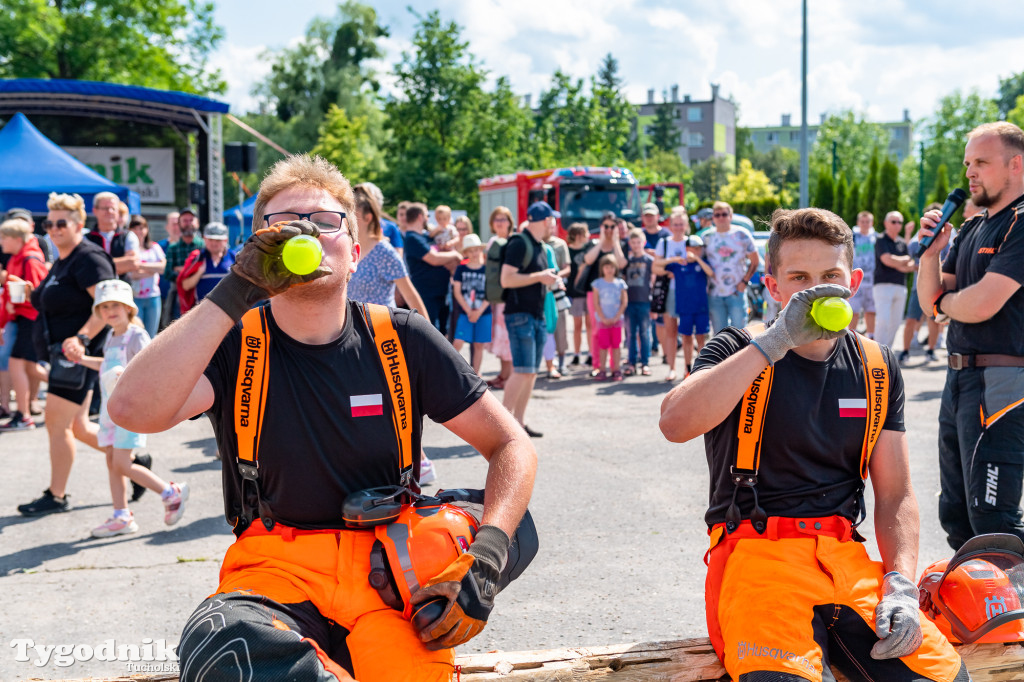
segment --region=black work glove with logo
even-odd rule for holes
[[[827,330],[817,325],[810,315],[813,303],[817,298],[836,297],[849,298],[851,291],[842,285],[824,284],[812,287],[794,294],[771,326],[752,338],[752,343],[757,346],[773,365],[787,354],[789,350],[814,341],[837,338],[847,333],[845,328],[835,332]]]
[[[294,237],[305,234],[319,239],[320,232],[315,224],[306,220],[279,222],[269,227],[260,229],[250,236],[239,253],[231,270],[206,297],[227,313],[236,322],[256,303],[282,293],[293,286],[311,281],[332,273],[331,269],[322,263],[317,269],[306,275],[297,275],[286,269],[281,256],[285,242]]]
[[[499,591],[498,581],[507,558],[510,539],[504,531],[494,526],[486,525],[480,527],[468,552],[462,555],[417,591],[410,599],[414,611],[413,622],[418,629],[420,638],[428,649],[435,650],[455,647],[466,642],[481,632],[493,607],[494,598]],[[426,623],[422,622],[421,614],[426,612],[436,599],[443,609],[440,615]]]

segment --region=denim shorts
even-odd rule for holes
[[[522,374],[536,374],[543,357],[543,351],[547,335],[545,320],[526,313],[505,313],[505,323],[509,338],[514,372]]]

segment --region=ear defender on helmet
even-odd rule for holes
[[[990,643],[1024,641],[1024,543],[1017,536],[1006,534],[989,534],[975,537],[963,545],[951,559],[935,562],[926,568],[919,581],[921,610],[952,643],[986,642]]]

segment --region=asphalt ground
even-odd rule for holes
[[[702,439],[679,445],[666,442],[658,429],[659,405],[668,388],[665,365],[654,364],[652,377],[632,377],[620,383],[595,383],[582,368],[557,381],[540,379],[527,413],[527,423],[545,435],[534,441],[540,461],[531,507],[540,533],[541,550],[532,567],[499,597],[487,628],[459,653],[596,645],[704,636],[703,579],[707,532],[702,520],[709,488]],[[91,539],[88,532],[110,515],[110,502],[103,454],[80,445],[69,488],[74,510],[32,520],[17,515],[16,505],[36,498],[48,483],[49,465],[45,429],[0,435],[0,605],[0,680],[55,679],[118,675],[147,670],[116,661],[97,660],[111,644],[155,648],[150,671],[163,670],[157,645],[175,646],[182,626],[196,605],[216,589],[220,559],[233,538],[223,515],[218,461],[211,426],[204,418],[149,437],[155,472],[174,481],[189,481],[192,492],[184,518],[175,528],[164,527],[159,497],[149,492],[133,506],[140,532],[104,540]],[[922,525],[919,569],[950,554],[937,520],[937,412],[945,373],[944,362],[927,364],[916,350],[905,375],[912,476],[920,506]],[[439,425],[427,423],[424,440],[428,455],[436,462],[441,487],[483,487],[486,463],[478,454]],[[870,515],[862,527],[870,551],[877,557]],[[496,374],[496,360],[486,355],[484,376]],[[48,662],[40,662],[47,647],[52,647]]]

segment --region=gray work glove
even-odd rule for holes
[[[882,598],[875,609],[875,633],[881,639],[872,647],[871,656],[877,660],[899,658],[913,654],[924,641],[920,625],[919,596],[919,588],[899,572],[890,572],[884,576]]]
[[[319,237],[320,233],[317,225],[304,219],[285,223],[281,222],[257,231],[247,240],[230,271],[206,297],[237,321],[256,303],[281,293],[293,286],[314,280],[332,273],[328,266],[322,264],[312,273],[305,275],[296,275],[287,270],[282,261],[281,254],[285,243],[294,236],[305,235]]]
[[[835,332],[826,330],[816,324],[810,315],[813,301],[819,298],[834,297],[850,298],[852,292],[845,287],[826,283],[795,293],[770,327],[753,338],[752,343],[757,346],[768,359],[770,364],[774,364],[785,356],[789,350],[814,341],[835,339],[845,334],[846,328]]]

